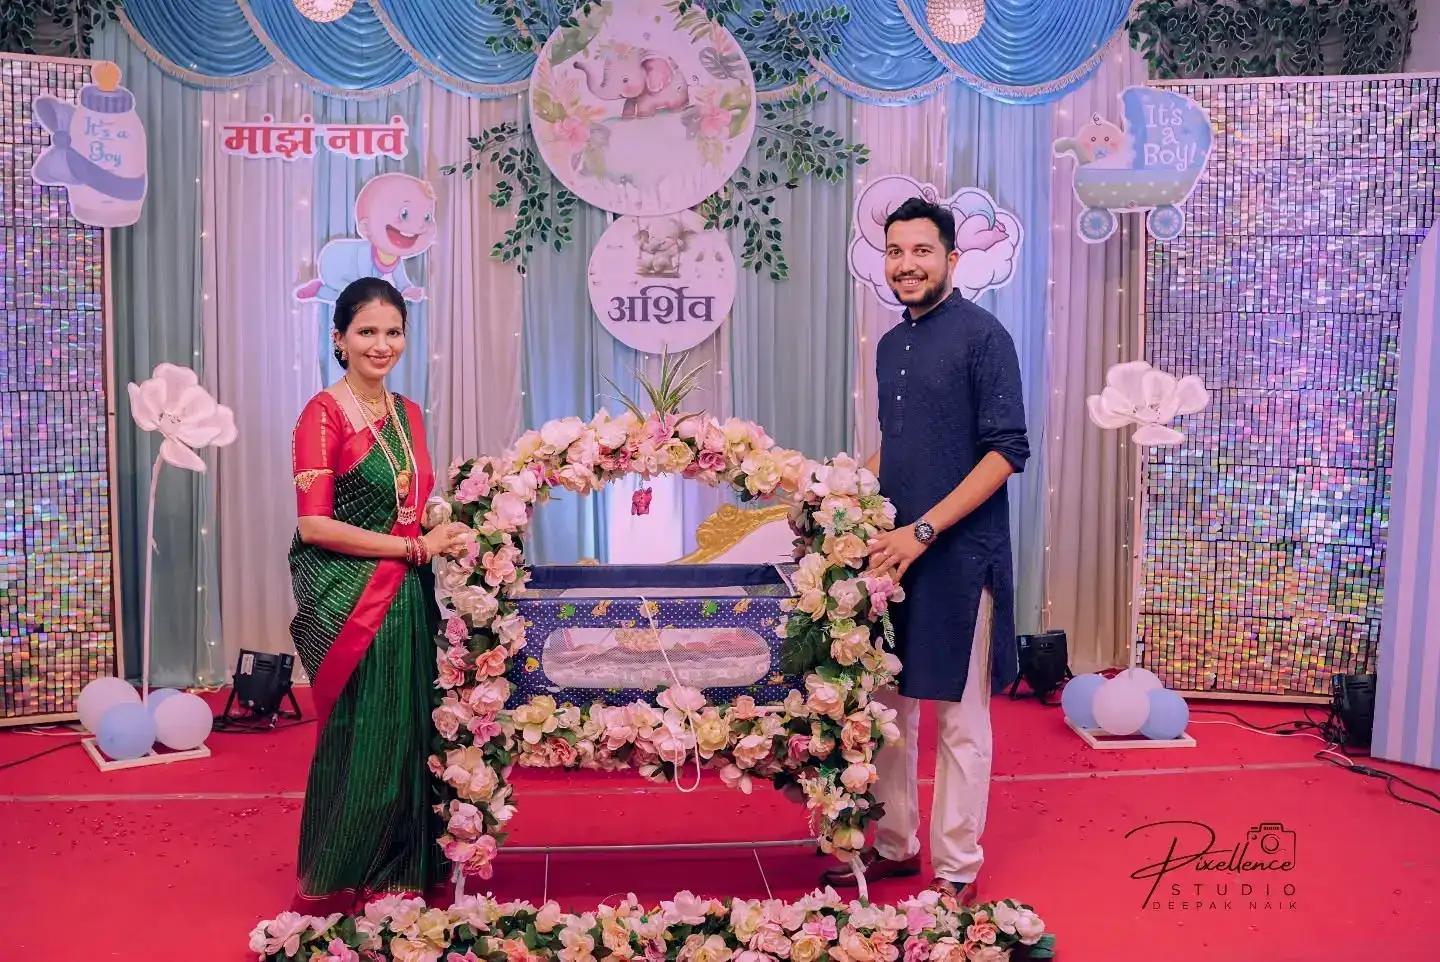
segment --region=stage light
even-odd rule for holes
[[[346,15],[353,8],[354,0],[294,0],[295,7],[306,18],[315,22],[326,23],[335,21]]]
[[[985,0],[928,0],[926,11],[928,26],[937,39],[949,43],[962,43],[970,41],[977,36],[985,20]]]
[[[1042,704],[1073,675],[1068,665],[1068,650],[1067,637],[1064,631],[1054,630],[1032,635],[1021,635],[1017,638],[1019,674],[1009,692],[1011,698],[1029,697],[1017,694],[1022,679]]]
[[[1372,738],[1375,707],[1376,675],[1335,675],[1332,680],[1332,696],[1331,713],[1333,721],[1339,726],[1334,737],[1346,748],[1368,751]]]
[[[273,729],[279,716],[299,721],[302,716],[292,690],[294,655],[266,653],[241,650],[232,684],[232,689],[223,712],[216,720],[216,728],[239,726],[248,727],[266,726]],[[232,715],[232,709],[237,701],[248,713],[244,715]],[[292,709],[284,712],[281,705],[287,699]]]

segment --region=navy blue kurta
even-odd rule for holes
[[[876,350],[881,450],[880,491],[895,504],[897,528],[913,524],[954,490],[989,451],[998,452],[1020,473],[1029,457],[1018,357],[1012,338],[995,317],[956,293],[915,321],[907,311],[898,325],[882,337]],[[1018,673],[1008,495],[1004,485],[990,499],[937,538],[907,571],[902,583],[907,599],[892,609],[897,653],[903,666],[898,682],[900,694],[917,699],[960,701],[966,685],[974,631],[983,589],[990,588],[994,603],[991,667],[992,695],[1012,683]]]

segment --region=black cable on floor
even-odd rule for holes
[[[1440,794],[1418,786],[1397,774],[1367,765],[1336,759],[1335,752],[1349,759],[1353,752],[1345,745],[1347,739],[1344,727],[1333,711],[1321,719],[1313,719],[1307,707],[1304,719],[1291,720],[1262,726],[1255,724],[1228,710],[1204,708],[1194,708],[1191,713],[1221,715],[1233,719],[1245,728],[1272,735],[1293,735],[1314,733],[1327,742],[1327,748],[1316,753],[1316,757],[1355,774],[1381,779],[1384,783],[1388,794],[1397,801],[1439,814],[1440,808],[1423,801],[1403,797],[1394,789],[1397,783],[1416,793],[1440,803]]]
[[[0,764],[0,770],[5,770],[62,750],[80,744],[80,739],[73,741],[69,741],[12,761]]]

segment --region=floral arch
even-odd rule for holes
[[[844,454],[821,464],[779,447],[756,424],[675,413],[692,378],[676,378],[667,358],[648,414],[626,399],[626,414],[556,420],[524,435],[506,455],[452,464],[446,494],[427,505],[427,526],[461,519],[477,534],[466,556],[440,565],[438,595],[447,612],[438,650],[439,694],[433,717],[441,746],[428,762],[440,785],[446,830],[438,842],[457,870],[487,879],[513,810],[509,777],[514,765],[637,769],[646,777],[665,781],[691,758],[745,792],[763,778],[808,804],[821,846],[843,860],[855,856],[876,813],[874,756],[887,739],[899,739],[892,712],[870,697],[900,669],[886,648],[887,604],[903,597],[894,581],[864,571],[871,538],[895,522],[874,476]],[[567,706],[541,695],[508,709],[511,659],[526,646],[526,625],[514,600],[529,578],[521,540],[534,510],[556,487],[586,494],[626,475],[675,474],[738,490],[746,500],[775,498],[789,503],[799,562],[787,608],[775,626],[786,676],[804,679],[780,704],[760,705],[744,697],[709,705],[703,692],[678,685],[661,690],[655,704]],[[369,903],[361,915],[318,918],[285,912],[254,927],[249,944],[263,962],[299,960],[582,962],[675,958],[689,962],[881,962],[903,958],[908,962],[998,962],[1054,958],[1054,939],[1030,906],[1009,899],[969,907],[931,891],[894,905],[869,905],[863,890],[847,905],[829,888],[794,902],[701,898],[686,891],[648,911],[632,897],[578,916],[550,901],[541,906],[470,894],[443,908],[397,894]]]
[[[509,777],[514,766],[638,769],[642,776],[661,781],[675,778],[687,761],[717,771],[724,783],[747,792],[762,778],[810,808],[820,848],[848,861],[864,844],[866,825],[875,818],[875,753],[887,739],[899,738],[893,713],[870,696],[892,681],[900,663],[886,648],[887,605],[903,596],[893,579],[864,571],[870,538],[894,525],[894,508],[879,493],[875,476],[845,454],[819,464],[778,445],[755,423],[676,413],[685,395],[667,358],[660,388],[647,387],[653,406],[648,413],[624,398],[628,410],[615,418],[603,410],[588,422],[572,416],[525,433],[505,455],[452,463],[445,496],[429,504],[427,525],[458,519],[476,534],[465,556],[439,563],[437,592],[446,619],[437,654],[439,694],[433,717],[442,745],[428,763],[442,785],[443,851],[466,874],[487,879],[514,807]],[[758,705],[748,695],[712,705],[698,689],[678,685],[661,689],[655,703],[561,705],[545,694],[510,708],[512,658],[526,646],[526,624],[514,600],[530,577],[521,541],[535,509],[557,488],[585,495],[629,474],[647,477],[666,474],[734,488],[744,500],[777,499],[790,504],[798,565],[777,631],[785,676],[804,679],[780,704]]]

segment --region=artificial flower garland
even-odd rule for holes
[[[446,621],[437,657],[439,695],[432,717],[444,747],[428,760],[442,786],[443,852],[468,875],[487,878],[513,812],[509,779],[514,764],[612,769],[634,767],[649,779],[668,780],[692,757],[744,792],[763,778],[809,805],[821,848],[847,860],[859,852],[874,814],[875,753],[888,740],[899,739],[893,713],[870,696],[893,680],[900,662],[883,647],[887,606],[904,597],[894,580],[865,571],[870,539],[894,525],[894,507],[879,494],[876,477],[844,454],[822,464],[777,446],[759,425],[739,420],[653,412],[642,416],[633,404],[617,418],[603,410],[588,423],[572,416],[525,433],[505,456],[457,462],[450,467],[447,496],[427,508],[427,526],[459,519],[475,530],[463,557],[440,563],[436,576]],[[749,697],[711,706],[697,688],[666,687],[651,704],[572,706],[541,695],[507,712],[512,659],[526,644],[526,627],[513,599],[529,579],[521,539],[534,511],[558,487],[583,495],[628,475],[676,474],[713,485],[729,484],[747,500],[777,497],[791,502],[799,566],[793,581],[799,594],[781,627],[783,669],[805,681],[778,706],[758,706]]]
[[[846,904],[828,888],[795,902],[702,899],[686,891],[646,912],[632,894],[619,904],[580,915],[565,913],[553,900],[539,907],[523,902],[502,903],[468,895],[447,909],[428,908],[423,900],[392,896],[370,903],[361,916],[310,917],[289,912],[259,924],[251,933],[249,947],[265,962],[538,962],[555,959],[565,962],[642,960],[646,962],[886,962],[987,962],[1053,958],[1054,939],[1030,907],[1008,900],[976,906],[960,906],[950,897],[927,892],[894,906],[874,906],[856,900]]]

